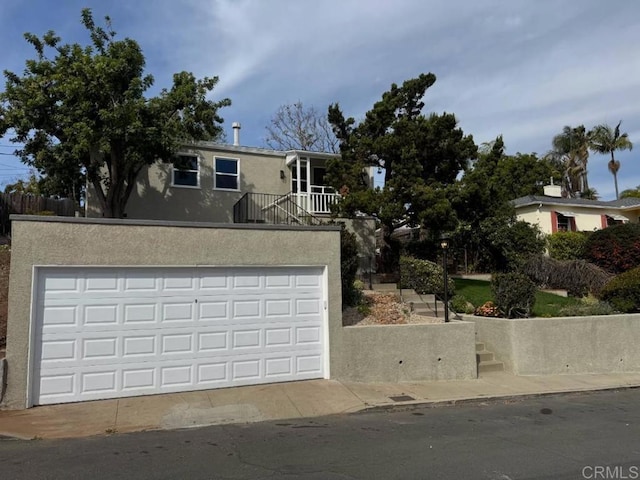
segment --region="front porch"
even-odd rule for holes
[[[307,224],[322,224],[321,219],[316,217],[328,217],[332,212],[332,206],[338,202],[341,197],[331,186],[325,185],[326,167],[326,161],[336,157],[336,154],[296,151],[287,152],[286,165],[289,171],[288,176],[283,169],[280,173],[282,179],[290,178],[290,191],[285,194],[277,194],[250,192],[245,194],[234,206],[234,223]]]
[[[335,154],[321,153],[314,153],[294,151],[287,154],[286,163],[291,172],[291,194],[300,208],[314,215],[327,215],[331,213],[331,206],[339,200],[340,196],[332,187],[325,185],[326,167],[327,160],[335,158]]]

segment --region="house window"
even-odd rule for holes
[[[239,160],[231,158],[215,157],[214,162],[214,188],[226,190],[239,190]]]
[[[313,184],[317,186],[322,186],[326,183],[325,182],[326,169],[322,167],[314,167],[313,170]]]
[[[172,186],[199,188],[199,164],[198,157],[194,155],[178,154],[172,159]]]
[[[557,231],[564,232],[571,231],[575,231],[575,222],[573,217],[566,216],[558,212],[557,217]]]
[[[302,161],[301,160],[300,177],[300,183],[301,191],[306,193],[308,188],[307,175],[306,162]],[[292,193],[298,193],[298,187],[297,168],[294,166],[292,170]]]
[[[624,222],[622,219],[607,215],[606,218],[607,227],[624,223]]]

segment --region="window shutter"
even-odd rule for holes
[[[551,211],[551,225],[552,233],[556,233],[558,230],[558,215],[556,211]]]

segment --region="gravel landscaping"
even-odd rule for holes
[[[443,319],[419,315],[411,312],[408,304],[402,302],[398,294],[381,293],[365,290],[363,304],[358,307],[351,307],[343,311],[343,326],[387,325],[418,324],[426,324],[443,323]]]

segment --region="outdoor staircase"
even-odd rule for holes
[[[413,313],[434,318],[444,318],[444,304],[432,294],[419,295],[414,290],[408,289],[398,289],[396,283],[377,283],[373,282],[372,289],[377,292],[400,295],[405,303],[411,305]],[[494,353],[488,350],[483,342],[475,342],[476,352],[477,371],[479,376],[484,373],[504,371],[504,363],[496,359]],[[455,312],[450,312],[451,318],[455,318]]]
[[[476,342],[476,355],[478,371],[478,374],[491,372],[504,371],[504,363],[495,359],[494,353],[490,351],[486,350],[485,344],[481,342]]]
[[[444,318],[444,303],[436,299],[434,295],[430,294],[419,295],[413,289],[398,289],[397,283],[373,283],[372,287],[375,292],[394,294],[401,296],[404,303],[409,304],[412,308],[412,312],[418,315],[435,318]]]
[[[294,194],[290,193],[282,195],[276,194],[268,194],[249,192],[243,195],[233,207],[234,223],[251,223],[274,224],[301,225],[313,225],[318,226],[324,223],[322,220],[303,208],[298,202]]]

